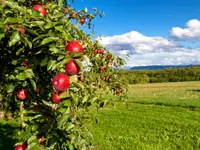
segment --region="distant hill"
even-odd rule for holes
[[[132,67],[128,70],[159,70],[167,68],[184,68],[193,66],[195,65],[163,65],[165,66],[159,65],[154,65],[150,66],[138,66]]]

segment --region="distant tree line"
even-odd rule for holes
[[[167,68],[160,70],[118,70],[118,72],[122,78],[130,84],[147,83],[154,83],[171,82],[190,81],[200,81],[200,66],[191,66],[193,67],[181,68]]]

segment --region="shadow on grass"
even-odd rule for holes
[[[17,126],[13,125],[11,124],[13,123],[9,123],[4,120],[0,120],[0,150],[10,150],[14,149],[14,146],[17,141],[16,140],[14,137],[15,137],[17,130],[16,132]]]
[[[200,92],[200,89],[195,89],[191,90],[187,90],[187,91],[196,92]]]

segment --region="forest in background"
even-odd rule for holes
[[[122,78],[130,84],[147,83],[157,83],[168,82],[172,82],[191,81],[200,81],[200,66],[190,66],[192,67],[182,68],[167,68],[160,70],[118,70],[118,73],[120,76]]]

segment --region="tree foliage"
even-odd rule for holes
[[[52,150],[71,149],[90,149],[91,144],[90,133],[84,124],[84,120],[88,119],[88,111],[91,105],[95,105],[98,107],[104,106],[104,101],[103,97],[106,93],[124,95],[123,84],[116,75],[115,68],[124,64],[124,60],[116,56],[110,51],[101,46],[96,40],[92,40],[91,37],[93,28],[92,19],[98,15],[103,16],[96,8],[93,13],[89,13],[86,9],[77,11],[73,8],[64,0],[5,0],[1,0],[0,3],[0,95],[1,106],[5,112],[12,112],[14,118],[20,122],[20,129],[18,133],[18,143],[15,145],[21,145],[28,150],[45,149]],[[67,75],[70,80],[70,84],[66,91],[59,92],[52,84],[53,77],[62,73]],[[66,49],[66,45],[73,41],[78,42],[83,48],[85,52],[71,52]],[[71,75],[67,74],[65,66],[73,59],[76,65],[79,69],[78,73]],[[86,33],[79,28],[83,25],[91,29],[91,33]],[[59,101],[56,104],[52,99],[52,94],[58,94]],[[25,99],[20,99],[16,94],[21,90],[21,95]],[[99,53],[99,49],[104,49],[104,53]],[[40,4],[39,8],[33,7]],[[98,53],[93,52],[97,49]]]

